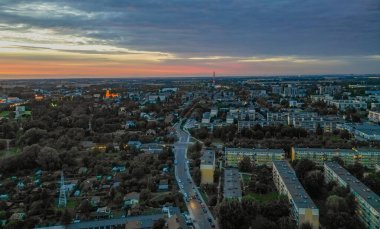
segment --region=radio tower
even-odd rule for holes
[[[61,171],[60,189],[59,198],[58,207],[65,208],[67,204],[66,190],[65,185],[63,171]]]
[[[215,77],[215,72],[213,72],[213,87],[215,87],[215,82],[216,84]]]

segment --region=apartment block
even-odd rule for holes
[[[242,193],[240,181],[240,175],[238,169],[234,168],[226,168],[224,171],[224,181],[223,192],[224,198],[229,199],[233,199],[233,198],[237,199],[241,199],[242,197]]]
[[[338,185],[345,187],[349,187],[351,192],[354,196],[356,200],[357,204],[356,214],[359,218],[366,226],[366,228],[373,229],[378,229],[380,226],[380,197],[372,191],[365,185],[352,175],[344,168],[337,163],[333,162],[326,162],[324,165],[325,181],[327,182],[334,181],[338,183]]]
[[[331,161],[334,157],[338,157],[342,159],[343,160],[345,164],[354,164],[356,160],[355,156],[355,152],[351,149],[336,149],[314,148],[300,148],[292,147],[291,152],[291,159],[292,161],[297,160],[306,159],[310,160],[314,162],[318,165],[323,166],[324,161]]]
[[[255,127],[257,125],[261,126],[261,127],[265,126],[269,126],[279,124],[284,124],[284,122],[273,122],[262,120],[256,120],[254,121],[238,121],[238,132],[239,132],[246,128],[249,129]]]
[[[380,122],[380,112],[378,111],[369,111],[368,118],[370,121],[375,122]]]
[[[355,136],[356,139],[367,141],[380,141],[380,126],[374,124],[368,123],[344,123],[342,124],[337,126],[338,129],[344,129],[348,131]]]
[[[250,158],[252,163],[256,164],[257,165],[264,165],[270,166],[272,165],[272,161],[278,160],[282,160],[285,158],[285,154],[283,150],[281,149],[262,149],[242,148],[225,148],[225,157],[227,166],[236,167],[237,167],[239,162],[246,156]]]
[[[213,117],[217,117],[218,113],[218,108],[216,107],[212,107],[210,113],[211,119]]]
[[[367,109],[367,104],[368,103],[355,100],[332,100],[334,101],[330,101],[329,104],[333,105],[338,108],[338,109],[343,111],[349,108],[362,109]]]
[[[215,162],[215,152],[212,150],[204,150],[201,159],[200,169],[201,175],[201,184],[213,184],[214,182]]]
[[[339,93],[343,90],[342,89],[340,85],[324,85],[322,86],[318,86],[318,90],[320,95],[326,95],[324,94],[333,95]]]
[[[247,108],[243,107],[239,108],[235,108],[231,107],[229,110],[229,113],[234,119],[239,120],[254,120],[255,118],[255,112],[256,114],[254,107],[249,107]]]
[[[210,112],[205,112],[204,114],[203,112],[202,120],[201,120],[203,124],[209,124],[210,123],[211,115],[210,117]]]
[[[338,127],[336,126],[344,121],[335,116],[310,116],[306,117],[295,115],[293,115],[288,117],[288,125],[292,125],[292,126],[305,129],[309,131],[315,132],[318,126],[320,126],[324,131],[325,132],[332,132]]]
[[[273,161],[273,180],[277,189],[280,194],[287,196],[291,206],[291,212],[294,219],[299,227],[305,223],[309,223],[313,229],[319,229],[319,210],[314,203],[310,197],[304,189],[297,177],[294,170],[291,167],[287,161],[281,160],[283,161]]]
[[[322,166],[326,161],[331,161],[334,157],[338,157],[342,159],[346,165],[351,164],[357,163],[361,163],[362,165],[372,169],[380,162],[380,149],[365,148],[351,149],[336,149],[314,148],[299,148],[293,147],[291,151],[291,157],[292,161],[296,160],[307,159],[314,161],[318,165]]]
[[[226,116],[226,123],[229,124],[233,124],[234,122],[234,117],[229,111]]]

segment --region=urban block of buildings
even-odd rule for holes
[[[380,227],[380,197],[372,191],[365,185],[352,175],[344,168],[336,162],[326,162],[324,165],[324,170],[325,178],[326,182],[335,181],[339,185],[343,187],[349,187],[350,191],[354,196],[357,203],[356,213],[358,217],[364,224],[366,228],[373,229]]]
[[[314,203],[310,197],[304,189],[297,177],[294,170],[291,167],[287,161],[283,160],[281,161],[273,161],[273,180],[276,187],[279,193],[286,196],[290,202],[292,215],[298,226],[299,226],[305,223],[309,223],[313,229],[319,229],[319,210]]]

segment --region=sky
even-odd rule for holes
[[[11,78],[41,78],[120,77],[211,76],[214,70],[218,76],[301,75],[314,74],[380,74],[380,0],[203,0],[56,0],[36,1],[0,0],[0,79]]]

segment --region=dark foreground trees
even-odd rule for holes
[[[253,228],[263,229],[268,228],[294,228],[294,222],[290,218],[290,206],[286,200],[280,200],[267,203],[263,204],[260,204],[252,200],[244,199],[242,201],[234,200],[225,200],[219,204],[217,208],[217,212],[219,223],[221,229],[244,229],[252,227]],[[277,227],[277,225],[281,225],[281,227]]]

